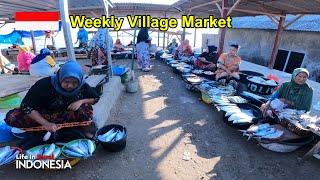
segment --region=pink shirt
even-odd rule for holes
[[[22,72],[28,72],[30,68],[30,63],[31,65],[32,59],[36,56],[33,53],[29,52],[19,52],[17,56],[18,66],[19,71]]]

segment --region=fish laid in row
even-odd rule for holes
[[[270,124],[266,123],[264,124],[254,125],[250,126],[247,130],[239,130],[244,133],[243,134],[244,136],[248,136],[248,140],[253,137],[253,138],[260,139],[267,139],[271,140],[280,138],[283,134],[284,133],[283,131],[272,127]]]
[[[74,143],[69,143],[64,146],[62,150],[62,152],[65,156],[75,158],[85,158],[85,159],[93,155],[93,154],[95,150],[95,145],[93,141],[92,140],[84,139],[79,139],[81,140],[76,140],[72,142]]]
[[[41,157],[48,156],[53,156],[54,160],[55,159],[59,158],[59,156],[61,152],[61,148],[53,143],[52,144],[37,146],[39,147],[32,148],[26,151],[25,154],[28,156],[26,157],[30,157],[32,156],[36,158],[39,156],[43,156]]]
[[[4,146],[6,147],[1,147],[0,150],[0,166],[8,164],[12,162],[16,159],[16,156],[20,154],[20,151],[17,149],[12,148],[9,146]]]

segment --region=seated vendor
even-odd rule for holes
[[[298,68],[293,71],[291,80],[290,82],[286,82],[281,85],[278,91],[275,92],[272,97],[271,100],[276,99],[278,99],[288,106],[290,108],[300,110],[310,111],[312,102],[313,94],[313,90],[307,82],[308,76],[309,78],[309,73],[307,69],[302,68]],[[266,102],[268,103],[262,104],[261,109],[265,117],[267,115],[266,111],[269,109],[270,105],[270,101]]]
[[[8,59],[1,54],[1,50],[0,53],[0,74],[3,73],[5,74],[14,72],[15,66],[15,65],[11,63]]]
[[[57,73],[57,74],[50,77],[46,77],[36,82],[30,89],[22,101],[20,108],[16,108],[9,111],[6,115],[5,122],[12,127],[23,128],[42,126],[48,131],[55,132],[59,129],[57,125],[58,124],[73,122],[91,121],[93,117],[93,110],[92,105],[99,100],[99,96],[96,91],[85,82],[84,75],[81,66],[74,59],[65,63]]]
[[[176,50],[174,57],[176,59],[178,59],[182,57],[183,56],[188,57],[192,55],[193,54],[191,46],[189,44],[189,40],[184,40],[181,44]]]
[[[123,46],[120,40],[121,39],[117,39],[113,47],[113,51],[116,52],[120,52],[124,50]]]
[[[195,63],[195,67],[199,69],[213,71],[213,73],[216,69],[216,66],[219,56],[217,52],[217,47],[213,45],[212,46],[208,46],[208,52],[203,52],[198,58]]]
[[[239,67],[241,62],[241,58],[237,55],[237,53],[239,49],[239,45],[232,44],[230,47],[229,51],[230,52],[221,54],[218,60],[217,67],[218,68],[216,72],[216,81],[217,81],[222,85],[226,85],[227,82],[235,88],[237,87],[239,79],[240,79],[239,72]]]
[[[169,54],[174,54],[178,46],[178,43],[177,43],[175,38],[173,38],[171,43],[167,46],[168,52],[169,50]]]
[[[33,58],[30,67],[30,75],[35,76],[48,76],[52,75],[58,70],[58,66],[54,60],[50,55],[50,51],[48,48],[44,48],[40,50],[40,54]]]

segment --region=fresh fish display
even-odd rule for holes
[[[72,141],[72,143],[69,143],[64,146],[62,150],[62,153],[68,157],[81,158],[86,158],[91,157],[95,150],[95,145],[93,141],[92,140],[84,139],[80,139],[78,140]]]
[[[219,109],[226,112],[226,113],[231,112],[241,112],[239,107],[237,106],[221,106],[223,107],[219,107]]]
[[[106,133],[102,135],[100,135],[98,136],[98,140],[102,141],[103,142],[115,142],[120,140],[124,138],[125,134],[125,132],[118,129],[119,130],[115,130],[114,128],[110,130]]]
[[[267,123],[264,124],[254,125],[250,126],[247,130],[239,130],[244,133],[243,134],[244,136],[248,136],[248,140],[253,137],[253,138],[262,139],[276,139],[280,138],[283,134],[284,132],[281,130],[274,128]]]
[[[249,122],[253,122],[252,121],[254,117],[252,117],[242,112],[238,112],[240,113],[235,113],[231,115],[228,119],[228,121],[232,121],[235,122],[233,121],[237,122],[239,119],[248,120]]]
[[[25,153],[28,157],[32,156],[37,157],[39,155],[45,156],[49,156],[53,155],[54,159],[57,159],[59,156],[61,152],[61,148],[60,148],[56,145],[53,143],[49,145],[42,145],[38,147],[40,148],[32,148],[26,151]]]
[[[242,94],[244,96],[252,98],[258,100],[263,101],[267,100],[267,99],[258,95],[245,91],[243,91]]]
[[[235,91],[231,86],[228,86],[224,87],[211,87],[213,88],[209,90],[208,93],[210,97],[215,96],[223,96],[221,95],[228,96],[232,95],[236,92]]]
[[[270,107],[276,111],[278,112],[283,110],[283,109],[287,107],[287,105],[285,103],[278,99],[275,99],[270,102]]]
[[[208,75],[213,75],[215,74],[211,71],[204,71],[203,74]]]
[[[193,70],[192,73],[199,75],[203,73],[205,71],[201,70],[195,69],[197,70]]]
[[[256,76],[252,76],[254,77],[248,78],[249,81],[259,84],[273,86],[277,86],[278,84],[273,80],[265,80],[264,78]]]
[[[245,99],[239,96],[231,96],[227,97],[230,102],[237,103],[248,103],[248,100]]]
[[[14,161],[15,160],[17,155],[20,154],[20,151],[16,149],[14,149],[9,146],[5,146],[5,147],[0,148],[0,166],[8,164]]]
[[[188,82],[193,83],[201,83],[202,81],[203,80],[199,77],[188,77],[187,80]]]
[[[244,109],[242,109],[237,106],[234,107],[230,109],[226,109],[226,115],[224,116],[229,117],[228,120],[234,124],[248,123],[252,123],[254,118],[256,118],[253,114],[252,110]]]

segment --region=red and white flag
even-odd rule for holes
[[[59,29],[59,21],[60,17],[59,16],[59,12],[16,12],[15,15],[15,26],[16,30],[32,31],[41,30],[46,31],[44,30],[51,31],[58,31]]]

